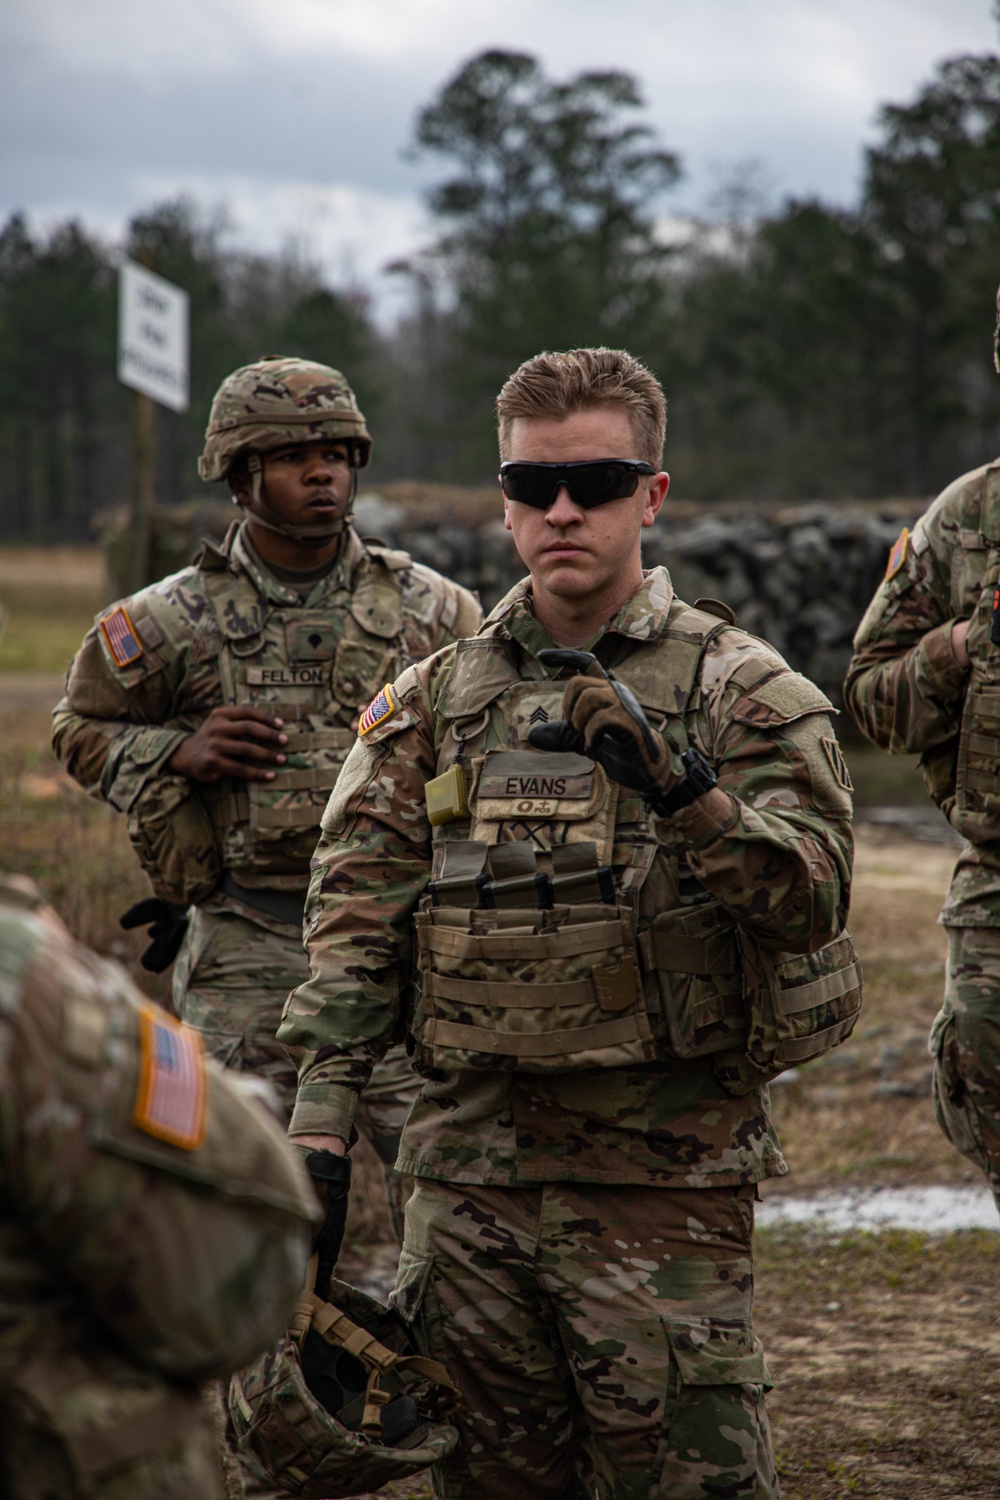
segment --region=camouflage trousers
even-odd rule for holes
[[[443,1362],[462,1393],[459,1448],[434,1474],[435,1495],[454,1500],[692,1500],[772,1500],[779,1491],[763,1394],[771,1385],[752,1324],[754,1188],[669,1189],[560,1183],[525,1189],[457,1186],[419,1178],[406,1211],[406,1233],[394,1301],[424,1351]]]
[[[215,901],[191,909],[189,926],[174,966],[173,1003],[178,1016],[202,1033],[207,1051],[228,1067],[267,1079],[274,1086],[289,1118],[297,1086],[297,1066],[275,1036],[288,992],[308,979],[308,963],[299,929],[267,917],[261,924]],[[396,1238],[402,1238],[402,1216],[410,1180],[394,1171],[401,1133],[413,1101],[422,1085],[402,1047],[395,1047],[378,1066],[361,1099],[356,1120],[359,1132],[372,1144],[382,1163]]]
[[[1000,927],[948,928],[948,955],[944,1004],[932,1027],[929,1046],[935,1061],[933,1092],[936,1115],[942,1130],[958,1151],[975,1163],[984,1173],[1000,1209]]]

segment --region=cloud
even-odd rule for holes
[[[879,102],[908,100],[942,56],[997,47],[997,27],[984,0],[707,0],[617,0],[613,10],[600,0],[281,0],[5,0],[0,27],[0,214],[21,207],[36,217],[75,213],[92,223],[120,225],[152,195],[185,189],[229,202],[250,243],[264,247],[293,235],[313,235],[327,261],[352,259],[362,275],[425,238],[419,195],[446,167],[433,159],[404,161],[416,111],[475,53],[491,46],[534,52],[557,78],[586,69],[620,68],[637,74],[648,106],[646,118],[685,164],[686,178],[665,205],[670,213],[697,211],[732,165],[751,157],[763,163],[774,195],[815,193],[836,202],[850,202],[857,190],[863,141],[872,137]]]

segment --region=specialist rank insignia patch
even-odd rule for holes
[[[364,711],[360,718],[358,732],[359,736],[363,737],[378,725],[394,715],[397,711],[398,707],[393,698],[390,685],[386,685]]]
[[[904,526],[890,553],[885,574],[885,582],[889,581],[901,570],[905,563],[910,539],[910,534],[908,528]]]
[[[139,1085],[132,1118],[133,1124],[146,1133],[183,1149],[196,1150],[204,1141],[207,1109],[207,1080],[202,1040],[199,1034],[151,1004],[142,1007],[140,1013],[141,1041],[141,1067]]]
[[[100,620],[100,627],[113,660],[119,668],[123,668],[138,660],[143,655],[143,648],[128,613],[124,607],[118,606],[111,613]]]

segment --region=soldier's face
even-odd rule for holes
[[[352,475],[347,444],[320,439],[315,441],[281,448],[265,453],[262,460],[262,496],[266,503],[282,520],[295,525],[314,525],[341,518],[347,512],[352,492]]]
[[[640,530],[653,524],[670,484],[666,472],[640,478],[635,494],[586,510],[577,505],[564,485],[559,489],[547,511],[505,498],[505,526],[511,531],[519,555],[531,573],[534,588],[575,603],[576,607],[628,588],[629,594],[639,587],[642,576],[640,552]],[[512,425],[506,459],[527,462],[568,462],[611,458],[634,459],[639,457],[628,414],[619,406],[596,406],[561,418],[516,418]]]

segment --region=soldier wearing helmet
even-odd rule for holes
[[[358,470],[368,463],[372,440],[349,383],[339,371],[305,359],[270,356],[230,374],[213,400],[199,472],[204,479],[225,480],[242,515],[220,546],[207,543],[194,565],[102,611],[71,666],[65,696],[56,709],[53,741],[61,762],[86,790],[125,814],[134,847],[156,895],[126,914],[125,924],[152,923],[145,966],[163,970],[174,960],[173,1002],[179,1016],[202,1033],[208,1050],[232,1068],[264,1074],[290,1103],[296,1084],[295,1065],[274,1038],[284,998],[308,973],[302,947],[303,901],[321,815],[366,703],[408,664],[477,629],[481,611],[471,594],[400,552],[362,542],[350,525]],[[414,1091],[412,1071],[399,1048],[364,1096],[361,1125],[386,1167],[398,1221],[399,1183],[391,1181],[398,1140]]]
[[[885,577],[857,631],[845,688],[846,705],[865,735],[889,754],[918,754],[927,791],[965,840],[940,918],[949,935],[944,1003],[932,1026],[929,1046],[934,1059],[933,1094],[938,1123],[952,1144],[984,1172],[1000,1209],[1000,760],[997,735],[1000,716],[1000,461],[994,461],[953,480],[910,530],[904,527],[890,554]],[[993,360],[1000,373],[1000,290]]]

